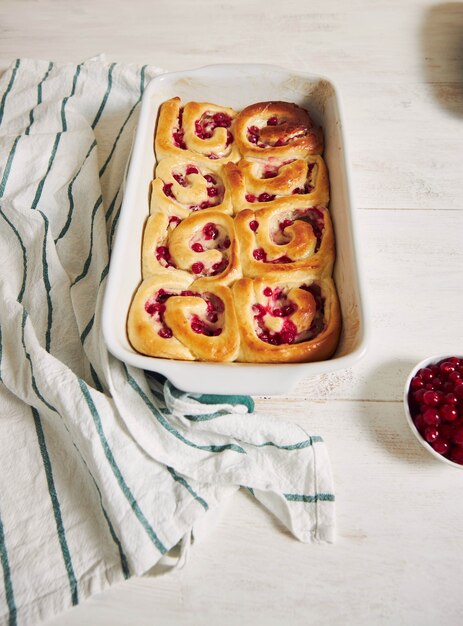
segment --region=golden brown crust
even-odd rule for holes
[[[329,182],[327,169],[322,156],[313,156],[306,159],[292,159],[282,160],[273,158],[265,159],[241,159],[238,164],[228,163],[222,168],[227,187],[231,190],[233,205],[235,214],[244,209],[254,210],[278,205],[282,199],[294,197],[308,203],[326,206],[329,201]]]
[[[252,104],[238,114],[235,124],[235,140],[241,154],[246,157],[265,158],[272,156],[280,159],[299,157],[305,158],[310,155],[322,154],[323,148],[323,134],[320,128],[315,126],[306,110],[293,103],[273,101]]]
[[[168,215],[158,211],[148,218],[144,234],[142,252],[142,268],[144,277],[154,274],[175,272],[188,273],[191,281],[202,277],[204,284],[228,285],[242,276],[240,260],[240,250],[233,219],[224,213],[211,211],[194,213],[188,218],[179,222],[169,222]]]
[[[324,360],[330,358],[336,349],[341,327],[341,318],[339,304],[334,284],[331,278],[320,278],[310,274],[295,273],[291,278],[283,274],[267,275],[258,279],[242,278],[234,284],[233,289],[236,310],[240,311],[239,322],[241,338],[239,361],[268,363],[277,362],[304,362]]]
[[[235,361],[239,348],[239,334],[233,300],[230,290],[220,285],[209,285],[206,291],[197,291],[195,283],[177,274],[173,274],[168,277],[156,275],[150,277],[142,282],[135,295],[130,308],[127,327],[129,340],[134,349],[145,355],[183,360]]]
[[[309,270],[319,275],[330,276],[335,258],[335,241],[329,211],[324,207],[308,205],[300,198],[289,197],[283,200],[277,205],[255,211],[243,210],[236,216],[235,223],[241,249],[241,262],[244,276],[255,277],[269,273],[299,270]]]
[[[183,107],[180,98],[176,97],[163,103],[160,108],[155,138],[155,151],[157,160],[172,156],[195,157],[213,170],[228,161],[238,161],[240,156],[234,137],[234,123],[236,116],[236,111],[228,107],[224,107],[210,103],[187,102]]]

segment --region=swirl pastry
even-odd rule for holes
[[[241,154],[245,157],[264,158],[273,157],[283,159],[289,159],[297,157],[304,158],[310,155],[321,154],[323,150],[323,135],[321,129],[315,126],[307,111],[295,104],[286,102],[271,101],[258,103],[248,106],[239,113],[236,119],[235,126],[236,143]]]
[[[187,219],[178,222],[162,212],[156,212],[148,218],[145,229],[142,248],[142,267],[143,277],[160,273],[180,271],[188,273],[190,282],[196,278],[204,278],[205,284],[210,283],[226,285],[241,277],[241,271],[238,241],[236,237],[234,220],[223,212],[196,212]]]
[[[241,260],[244,276],[255,277],[271,272],[292,271],[302,269],[309,270],[325,275],[331,275],[335,254],[334,236],[329,212],[325,207],[307,205],[300,200],[296,202],[294,198],[286,198],[278,205],[259,210],[255,212],[245,209],[236,216],[235,222],[241,248]]]
[[[186,159],[183,155],[163,159],[156,167],[156,177],[152,182],[150,208],[152,213],[159,209],[171,215],[184,219],[193,212],[212,209],[216,211],[222,211],[231,215],[233,212],[231,194],[225,183],[221,165],[214,171],[196,159]]]
[[[328,173],[323,158],[319,156],[315,156],[305,159],[291,159],[283,160],[272,157],[265,159],[255,159],[243,158],[238,164],[228,163],[223,167],[229,187],[232,191],[233,204],[235,212],[248,208],[253,210],[273,204],[278,204],[280,199],[296,195],[303,198],[306,203],[327,205],[329,198],[329,186]]]
[[[151,276],[143,281],[135,294],[129,311],[127,327],[129,340],[135,350],[145,355],[184,360],[231,361],[236,359],[239,347],[239,334],[233,300],[230,289],[219,285],[209,285],[207,291],[197,291],[194,282],[182,275],[172,274],[168,276]]]
[[[229,161],[239,161],[240,155],[234,138],[234,122],[237,114],[233,109],[209,103],[188,102],[183,107],[179,98],[175,97],[161,104],[155,139],[155,152],[158,161],[166,157],[180,155],[187,159],[194,156],[212,168]]]
[[[134,350],[149,356],[182,360],[235,361],[264,363],[315,361],[329,358],[335,351],[341,327],[340,307],[331,275],[335,256],[334,236],[329,210],[329,177],[322,153],[324,136],[305,110],[295,104],[276,101],[262,102],[247,107],[240,112],[210,103],[188,102],[183,105],[177,96],[161,104],[154,141],[157,163],[151,187],[150,212],[145,225],[142,244],[142,280],[132,300],[127,319],[128,338]]]
[[[239,323],[241,338],[240,352],[238,360],[246,362],[300,362],[324,360],[332,356],[338,341],[341,324],[339,305],[332,278],[319,278],[315,275],[295,272],[291,274],[282,273],[269,275],[256,279],[242,278],[234,284],[233,289],[236,310],[240,311]]]

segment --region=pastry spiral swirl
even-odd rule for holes
[[[156,178],[152,181],[150,207],[150,213],[160,210],[184,219],[193,212],[207,210],[222,211],[231,215],[233,212],[231,194],[224,181],[223,166],[218,166],[214,171],[195,158],[185,159],[182,155],[163,159],[156,168]]]
[[[236,113],[233,109],[208,103],[189,102],[182,106],[180,98],[176,97],[161,104],[155,140],[155,151],[158,162],[165,157],[183,155],[184,159],[193,156],[201,160],[210,167],[221,165],[228,161],[238,161],[240,157],[234,135],[234,125]]]
[[[329,358],[335,350],[338,340],[341,326],[339,305],[332,278],[320,278],[315,274],[296,272],[289,276],[284,273],[274,274],[254,279],[242,278],[234,284],[233,289],[236,310],[241,312],[238,320],[241,337],[239,360],[246,362],[291,362],[316,361]]]
[[[243,158],[238,164],[228,163],[223,168],[227,183],[231,191],[233,204],[235,213],[247,208],[255,210],[279,203],[280,199],[296,196],[309,203],[326,205],[329,200],[329,183],[327,169],[322,157],[314,156],[307,159],[295,159],[281,160],[272,157],[268,159],[255,159]]]
[[[293,103],[274,101],[253,104],[243,109],[236,118],[235,127],[236,143],[241,154],[245,157],[263,158],[274,157],[282,159],[299,157],[304,158],[310,155],[322,154],[323,148],[323,135],[321,129],[315,125],[306,110]]]
[[[244,276],[254,277],[273,272],[307,270],[325,275],[331,275],[335,254],[334,236],[329,212],[325,207],[307,205],[300,200],[296,201],[292,198],[287,198],[277,205],[255,211],[245,209],[236,216],[235,223],[241,247],[241,260]]]
[[[205,282],[226,285],[241,277],[240,252],[233,219],[224,213],[211,211],[195,213],[185,220],[177,221],[162,212],[156,212],[148,218],[145,228],[142,247],[142,272],[144,278],[153,274],[178,272],[187,273],[190,281],[202,277]]]
[[[187,276],[174,273],[167,277],[163,275],[151,276],[143,281],[135,294],[129,313],[127,325],[129,340],[135,350],[146,355],[183,360],[233,361],[237,357],[239,346],[239,334],[232,295],[228,288],[216,284],[208,286],[207,291],[199,291]]]

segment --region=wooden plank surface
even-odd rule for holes
[[[225,504],[210,535],[193,547],[186,566],[162,577],[159,567],[150,575],[118,585],[49,622],[49,626],[150,624],[179,625],[292,624],[407,625],[462,624],[463,612],[460,589],[463,570],[463,473],[435,462],[413,438],[404,420],[401,400],[406,376],[415,362],[433,353],[463,353],[461,325],[463,306],[463,209],[462,192],[463,166],[463,3],[432,3],[425,0],[327,0],[323,3],[304,0],[237,0],[233,3],[179,0],[90,1],[4,0],[0,3],[0,69],[5,69],[17,56],[76,62],[103,52],[109,60],[152,64],[171,71],[220,62],[266,62],[325,75],[338,84],[343,102],[352,164],[362,268],[372,332],[368,355],[353,369],[302,381],[288,398],[257,398],[257,409],[278,419],[291,420],[327,440],[336,480],[338,539],[334,546],[300,544],[246,494],[240,492]]]

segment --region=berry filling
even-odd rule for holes
[[[224,311],[224,306],[222,301],[216,296],[210,293],[202,294],[188,290],[184,290],[179,293],[175,293],[169,292],[163,289],[159,289],[157,293],[145,303],[145,310],[155,323],[160,326],[158,331],[158,335],[163,338],[168,339],[173,336],[172,330],[166,325],[164,318],[166,307],[165,302],[173,295],[201,297],[205,300],[207,306],[206,315],[206,320],[201,319],[198,315],[193,315],[191,319],[191,327],[196,333],[203,334],[207,336],[217,336],[221,334],[222,329],[219,325]]]
[[[214,131],[216,127],[230,128],[233,119],[225,113],[221,112],[213,113],[207,112],[202,115],[200,119],[195,121],[195,134],[201,139],[208,139],[212,137]]]
[[[175,146],[183,150],[187,149],[186,145],[184,141],[184,130],[182,126],[183,108],[180,108],[178,118],[177,127],[173,131],[173,141]]]
[[[286,232],[286,228],[292,225],[297,220],[301,220],[307,222],[312,228],[316,241],[314,252],[315,253],[320,249],[324,228],[324,217],[323,212],[315,208],[300,210],[293,211],[287,214],[287,217],[281,220],[271,234],[272,241],[280,245],[284,245],[289,243],[291,239],[291,235]]]
[[[172,190],[173,183],[165,183],[163,187],[163,191],[166,196],[175,199],[175,196]]]
[[[211,222],[207,222],[203,227],[201,231],[195,235],[195,238],[191,241],[190,246],[194,252],[201,253],[213,249],[218,250],[222,252],[222,259],[208,267],[203,262],[194,262],[190,270],[196,274],[202,274],[208,276],[215,276],[223,272],[228,266],[229,261],[228,254],[224,252],[229,249],[231,245],[231,241],[224,228]]]
[[[408,393],[408,403],[412,420],[423,439],[439,454],[463,466],[463,360],[456,357],[449,357],[438,362],[427,366],[418,371],[411,381]]]
[[[160,265],[167,268],[171,267],[176,269],[176,266],[171,257],[170,252],[168,247],[161,245],[156,248],[155,253],[156,258]]]
[[[233,143],[234,139],[232,133],[228,130],[232,124],[232,118],[227,114],[223,112],[217,112],[215,113],[207,112],[202,115],[200,119],[195,121],[195,132],[196,136],[203,140],[210,139],[213,135],[215,128],[227,128],[225,148],[227,148]],[[217,159],[221,156],[214,153],[211,153],[206,156],[211,159]]]
[[[202,296],[206,302],[207,307],[205,320],[196,315],[193,315],[190,322],[192,330],[199,334],[203,334],[207,336],[218,336],[222,333],[222,329],[221,325],[224,311],[224,305],[221,299],[211,293],[207,293]]]
[[[274,126],[281,125],[282,136],[275,140],[263,140],[262,137],[263,133],[261,131],[262,129],[255,125],[248,126],[246,135],[249,142],[260,148],[264,148],[284,146],[299,138],[307,135],[309,129],[303,128],[296,132],[290,131],[289,133],[290,125],[283,120],[279,120],[275,117],[271,117],[267,122],[266,126]],[[269,123],[271,119],[272,123]]]
[[[270,287],[265,287],[262,294],[268,298],[266,306],[260,303],[254,304],[252,308],[254,315],[254,321],[256,333],[260,340],[275,346],[295,343],[298,338],[298,329],[290,317],[298,308],[286,295],[280,288],[271,289]],[[266,316],[283,318],[279,331],[270,330],[266,323]]]

